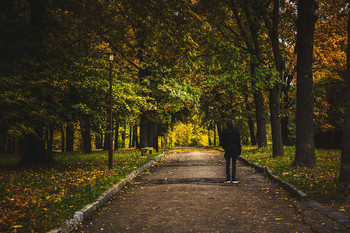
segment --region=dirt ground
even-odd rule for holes
[[[340,225],[318,212],[311,209],[292,197],[282,189],[266,180],[264,176],[238,162],[237,167],[237,178],[240,184],[224,184],[225,176],[225,161],[221,153],[211,152],[192,151],[192,152],[167,153],[162,160],[146,172],[138,177],[88,220],[83,223],[75,232],[195,232],[342,232],[349,232]]]

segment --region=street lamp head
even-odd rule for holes
[[[114,54],[112,53],[108,53],[108,57],[109,61],[113,61],[114,59]]]

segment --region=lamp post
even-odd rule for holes
[[[109,86],[109,168],[112,169],[113,167],[113,126],[112,107],[112,63],[114,59],[114,54],[112,53],[108,53],[108,58],[110,62],[110,67]]]

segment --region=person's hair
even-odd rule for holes
[[[227,119],[226,122],[226,127],[229,128],[233,128],[234,126],[234,120],[232,119]]]

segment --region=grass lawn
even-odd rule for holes
[[[350,215],[350,188],[344,186],[340,183],[338,181],[340,166],[340,150],[332,150],[316,149],[316,166],[312,168],[293,167],[292,164],[294,160],[295,152],[295,147],[285,147],[285,156],[274,158],[272,156],[272,147],[259,149],[255,146],[250,147],[244,147],[243,150],[242,156],[246,158],[252,162],[266,167],[270,167],[274,174],[283,180],[294,185],[299,189],[307,193],[310,198],[330,206],[346,214]]]
[[[103,192],[118,181],[125,177],[130,172],[141,166],[158,155],[160,153],[147,156],[141,156],[139,151],[131,150],[114,152],[114,169],[108,170],[108,152],[98,152],[90,154],[59,154],[54,157],[55,162],[48,165],[44,164],[27,166],[18,166],[0,167],[0,232],[44,232],[57,227],[73,216],[73,213],[94,200]],[[16,162],[16,159],[2,158],[1,162],[6,161],[10,164]]]

